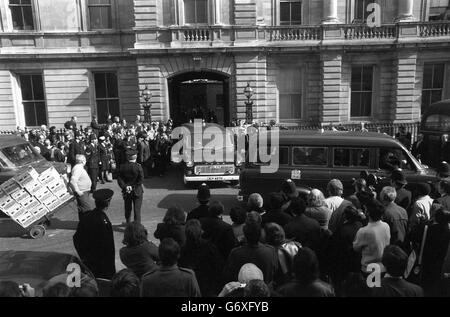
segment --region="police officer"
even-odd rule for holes
[[[126,223],[129,223],[132,209],[134,204],[134,221],[140,223],[141,221],[141,208],[143,197],[143,189],[142,185],[144,177],[143,167],[137,163],[137,151],[130,149],[127,152],[127,159],[128,161],[120,166],[118,177],[118,185],[121,187],[125,206],[125,215]]]
[[[93,197],[95,201],[95,209],[86,213],[80,220],[75,234],[73,238],[74,245],[80,258],[85,265],[89,268],[96,278],[111,279],[115,272],[115,249],[112,225],[108,217],[105,212],[108,208],[114,192],[109,189],[102,189],[94,192]]]
[[[92,185],[91,186],[91,193],[95,192],[97,185],[97,180],[99,173],[100,162],[100,157],[97,138],[95,134],[90,134],[90,143],[86,147],[86,152],[87,164],[86,164],[88,171],[89,176],[91,180]]]
[[[73,167],[76,163],[76,155],[85,155],[85,146],[83,141],[82,140],[83,136],[81,132],[77,131],[76,133],[75,131],[75,138],[71,141],[69,145],[68,158],[68,163],[70,163]]]

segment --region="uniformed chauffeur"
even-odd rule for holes
[[[106,213],[114,192],[109,189],[102,189],[94,192],[93,197],[95,201],[95,209],[86,213],[80,220],[75,234],[73,238],[74,245],[80,258],[85,265],[89,268],[96,278],[111,279],[115,272],[115,249],[112,225]]]
[[[137,151],[131,149],[127,151],[127,162],[120,166],[118,177],[118,184],[122,190],[125,208],[125,215],[126,223],[130,222],[131,213],[134,204],[134,221],[140,223],[141,221],[141,209],[143,197],[143,189],[142,185],[144,177],[143,167],[137,163]]]
[[[195,274],[192,270],[178,267],[177,263],[180,256],[180,246],[173,238],[166,238],[161,243],[159,247],[159,255],[161,263],[161,266],[143,275],[141,285],[141,297],[201,297],[201,294]]]

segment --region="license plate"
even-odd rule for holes
[[[216,176],[212,177],[207,177],[207,180],[210,181],[220,181],[224,179],[224,178],[219,176]]]
[[[301,179],[301,171],[299,170],[292,170],[291,173],[291,179],[297,179],[297,180]]]

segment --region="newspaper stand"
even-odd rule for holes
[[[30,167],[24,172],[12,178],[0,186],[0,210],[7,215],[28,232],[31,238],[36,239],[42,238],[45,234],[47,228],[50,224],[51,217],[68,204],[74,200],[74,196],[68,190],[67,182],[52,166],[39,174],[34,168]]]

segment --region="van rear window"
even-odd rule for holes
[[[333,165],[337,167],[369,167],[369,161],[370,153],[369,149],[357,148],[334,148],[334,158]]]
[[[445,132],[450,131],[450,116],[441,114],[434,114],[429,116],[425,119],[424,128],[424,129],[434,131]]]
[[[327,164],[328,149],[324,147],[294,147],[293,152],[293,165],[305,165],[322,166],[326,166]]]

